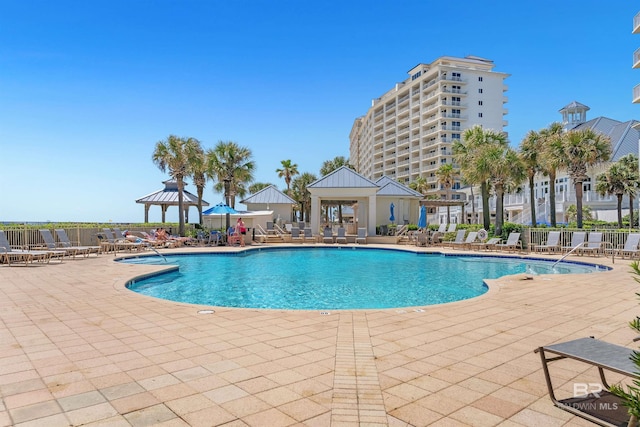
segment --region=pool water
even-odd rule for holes
[[[395,250],[354,248],[332,248],[257,249],[241,253],[182,255],[166,256],[166,261],[157,256],[130,258],[122,262],[152,264],[178,264],[178,271],[160,274],[129,283],[127,288],[142,294],[178,302],[231,307],[285,309],[355,309],[404,307],[437,304],[467,299],[483,294],[489,289],[482,280],[520,273],[587,273],[597,271],[597,266],[562,263],[551,269],[552,261],[528,260],[493,257],[449,256]]]

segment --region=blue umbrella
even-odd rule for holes
[[[426,206],[424,205],[422,205],[420,209],[420,211],[418,223],[418,227],[421,228],[426,228],[427,224],[426,217]]]
[[[239,212],[224,203],[220,203],[203,212],[203,215],[218,214],[235,214],[239,213]],[[222,227],[222,219],[221,221],[221,229]]]
[[[394,210],[394,205],[392,202],[390,205],[390,216],[389,220],[392,222],[395,221]]]

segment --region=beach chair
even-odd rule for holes
[[[458,230],[456,233],[455,239],[452,241],[447,242],[443,242],[443,245],[449,245],[453,248],[459,245],[465,244],[464,243],[464,242],[466,231],[464,230]]]
[[[541,245],[534,245],[534,252],[554,252],[559,251],[561,247],[560,243],[560,239],[561,235],[560,231],[550,231],[547,237],[547,241],[542,243]]]
[[[588,240],[578,250],[579,255],[588,254],[595,256],[599,256],[604,252],[603,248],[611,243],[602,241],[603,234],[602,232],[589,232],[588,236]]]
[[[476,250],[495,250],[495,246],[502,240],[499,238],[495,237],[483,242],[476,242],[471,244],[471,249]]]
[[[438,228],[437,232],[442,234],[446,233],[447,229],[447,224],[445,223],[441,223]]]
[[[586,232],[579,232],[575,231],[577,232],[573,232],[569,246],[563,246],[562,249],[565,252],[569,252],[577,249],[582,246],[585,240],[586,234]]]
[[[366,233],[366,228],[358,228],[357,236],[355,242],[358,244],[366,244],[366,238],[367,240]]]
[[[323,233],[323,242],[327,244],[329,243],[333,244],[334,243],[334,239],[332,229],[328,226],[324,228]]]
[[[456,223],[452,223],[448,225],[447,232],[455,232],[457,227],[457,225]]]
[[[336,243],[341,243],[345,244],[347,243],[346,232],[345,228],[343,227],[339,227],[337,232]]]
[[[36,261],[49,263],[49,262],[53,254],[49,251],[33,251],[13,248],[10,244],[3,230],[0,230],[0,252],[3,261],[10,265],[12,260],[23,261],[26,265],[31,262]]]
[[[298,242],[303,243],[304,239],[304,238],[300,233],[300,229],[297,227],[292,227],[291,232],[291,241],[296,243]]]
[[[305,229],[304,227],[303,238],[304,242],[308,242],[315,243],[316,241],[316,239],[312,232],[312,231],[310,227],[306,227]]]
[[[115,256],[118,250],[128,250],[130,251],[134,248],[138,249],[142,246],[139,243],[135,244],[132,242],[126,241],[126,239],[116,239],[115,235],[110,228],[103,228],[103,234],[105,241],[101,242],[102,249],[107,251],[113,251]]]
[[[476,241],[478,232],[476,231],[471,231],[467,236],[462,243],[453,243],[453,248],[460,248],[462,249],[471,248],[471,245]]]
[[[216,230],[211,230],[209,234],[209,238],[207,244],[207,245],[212,246],[217,246],[221,244],[223,239],[222,237],[222,233],[220,231]]]
[[[93,246],[89,245],[85,246],[72,243],[64,229],[55,229],[61,247],[66,248],[70,248],[72,247],[82,251],[84,250],[85,256],[89,256],[91,253],[95,253],[97,256],[100,252],[100,246]]]
[[[519,249],[522,250],[522,244],[520,240],[520,233],[513,232],[508,235],[507,240],[502,243],[495,244],[495,249],[498,250],[515,251]]]
[[[629,233],[624,245],[613,252],[615,256],[616,255],[623,257],[629,256],[629,258],[633,258],[637,257],[640,252],[639,246],[640,244],[640,233]],[[0,242],[0,247],[2,244]]]
[[[46,229],[40,229],[39,231],[43,239],[48,250],[56,252],[61,252],[61,256],[72,256],[75,260],[75,256],[79,254],[83,255],[86,257],[88,253],[86,249],[79,249],[75,247],[70,247],[58,246],[55,241],[53,235],[50,230]]]

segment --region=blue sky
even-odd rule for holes
[[[128,1],[0,0],[0,221],[143,221],[145,209],[134,200],[161,188],[166,176],[150,161],[155,143],[172,134],[199,139],[206,149],[220,140],[232,140],[251,149],[257,166],[256,181],[285,185],[275,172],[283,159],[291,159],[302,172],[318,173],[322,161],[349,154],[349,134],[354,118],[365,114],[372,101],[406,78],[408,70],[419,63],[429,63],[441,56],[475,55],[494,60],[498,71],[508,73],[508,133],[515,146],[531,128],[537,130],[561,118],[557,110],[574,100],[592,107],[587,118],[604,116],[623,121],[640,118],[640,106],[631,103],[632,89],[640,80],[640,70],[631,69],[633,52],[640,46],[640,36],[631,35],[633,17],[640,9],[628,0],[599,0],[455,2],[400,1],[258,1],[132,0]],[[222,200],[209,183],[204,198],[212,205]],[[160,221],[160,207],[151,207],[150,221]],[[177,221],[177,209],[169,208],[167,219]],[[198,213],[192,208],[190,218],[195,221]]]

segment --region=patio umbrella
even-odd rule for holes
[[[224,203],[220,203],[203,212],[203,215],[218,214],[235,214],[239,212]],[[221,217],[221,229],[222,227],[222,215]]]
[[[420,209],[420,211],[418,223],[418,227],[421,228],[426,228],[427,224],[426,217],[426,206],[424,205],[422,205]]]
[[[390,216],[389,220],[392,222],[395,221],[394,210],[394,205],[392,202],[390,205]]]

